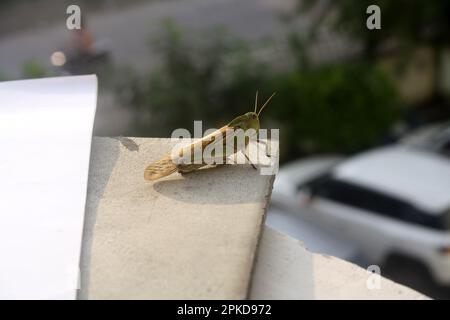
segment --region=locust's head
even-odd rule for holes
[[[228,126],[233,128],[236,129],[242,129],[245,131],[249,129],[253,129],[257,131],[258,131],[260,127],[258,114],[254,112],[248,112],[243,115],[237,117],[231,121],[228,125]]]
[[[243,115],[237,117],[231,121],[228,125],[230,127],[237,129],[239,128],[244,130],[253,129],[257,132],[259,131],[260,125],[259,119],[259,115],[264,108],[271,99],[275,94],[275,93],[272,94],[264,104],[259,111],[260,112],[257,112],[257,108],[258,92],[256,92],[255,105],[255,111],[253,112],[248,112]]]

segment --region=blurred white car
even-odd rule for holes
[[[358,248],[352,243],[329,232],[320,226],[304,220],[303,218],[279,207],[271,206],[268,211],[265,223],[272,228],[277,230],[301,241],[304,246],[310,251],[316,253],[332,255],[351,262],[365,265],[366,261],[361,259]]]
[[[280,171],[276,178],[272,195],[272,204],[297,213],[305,220],[325,228],[329,232],[358,246],[360,252],[367,261],[381,265],[390,257],[401,257],[426,266],[437,283],[450,284],[450,163],[449,159],[434,153],[400,144],[373,150],[345,160],[340,157],[331,157],[311,158],[286,165]]]
[[[444,122],[442,123],[432,124],[416,130],[408,134],[400,140],[401,143],[426,150],[438,153],[450,157],[450,122]]]

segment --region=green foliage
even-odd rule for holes
[[[123,82],[118,88],[123,104],[133,109],[136,115],[131,135],[168,137],[175,128],[192,129],[193,120],[204,120],[204,129],[225,125],[236,116],[253,109],[255,91],[259,88],[262,100],[275,90],[277,95],[263,114],[263,125],[271,124],[276,128],[280,128],[281,144],[286,159],[296,155],[317,152],[352,152],[372,145],[381,139],[398,115],[397,96],[392,84],[382,72],[367,64],[335,65],[303,68],[303,59],[297,59],[298,66],[294,66],[289,70],[274,70],[255,60],[248,48],[238,41],[229,37],[223,32],[217,31],[201,44],[186,40],[175,25],[168,23],[164,36],[155,44],[161,57],[160,69],[143,76],[130,70],[121,72]],[[293,48],[292,53],[300,55],[303,49],[301,43]]]
[[[42,64],[35,60],[29,60],[24,63],[24,64],[22,68],[22,74],[23,78],[40,78],[53,76],[54,74],[47,69]]]
[[[10,79],[10,77],[5,73],[3,73],[0,69],[0,81],[6,81]]]
[[[450,36],[450,2],[447,0],[435,0],[431,1],[415,0],[341,0],[337,1],[330,1],[327,12],[333,15],[334,28],[339,31],[347,34],[357,40],[361,40],[366,51],[367,56],[373,56],[378,46],[387,40],[395,39],[396,43],[402,47],[407,47],[425,42],[437,45],[441,43],[447,43]],[[381,12],[381,30],[368,31],[366,27],[366,20],[368,16],[366,10],[369,5],[379,5]],[[299,5],[301,13],[310,10],[319,0],[302,0]]]
[[[346,64],[320,67],[317,69],[280,75],[274,83],[279,93],[270,112],[275,117],[279,119],[283,125],[283,134],[288,146],[302,153],[323,152],[351,152],[370,146],[379,141],[381,137],[398,117],[397,94],[387,77],[380,71],[367,64]]]
[[[133,130],[140,135],[168,136],[175,128],[182,128],[191,129],[194,120],[203,120],[204,128],[213,128],[227,123],[236,116],[250,110],[253,106],[253,100],[254,94],[258,87],[262,87],[262,81],[265,69],[253,60],[247,47],[241,42],[231,38],[222,30],[217,30],[208,36],[208,41],[194,46],[189,40],[184,38],[177,26],[169,22],[166,26],[163,36],[155,42],[154,46],[162,59],[160,68],[148,75],[141,76],[129,70],[128,75],[119,86],[122,102],[136,111],[136,115]]]

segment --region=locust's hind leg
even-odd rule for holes
[[[251,165],[253,169],[257,170],[256,166],[253,164],[249,158],[248,154],[247,154],[249,150],[249,145],[247,145],[243,151],[244,152],[242,152],[247,160]]]

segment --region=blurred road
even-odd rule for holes
[[[279,18],[280,14],[289,10],[294,4],[294,0],[173,0],[171,1],[154,1],[91,15],[88,16],[87,23],[96,40],[100,42],[110,51],[113,61],[117,65],[129,65],[138,70],[150,69],[157,61],[150,49],[149,42],[157,36],[165,19],[169,18],[176,22],[183,30],[186,35],[195,37],[199,31],[204,31],[223,26],[233,34],[244,40],[254,41],[277,34],[283,30],[283,24]],[[44,66],[51,68],[49,59],[52,52],[63,49],[70,36],[70,31],[66,29],[65,20],[67,16],[62,9],[60,21],[53,25],[37,29],[18,32],[0,38],[0,74],[5,74],[11,78],[19,78],[25,61],[32,59],[37,61]],[[123,135],[129,124],[130,114],[126,109],[119,106],[110,93],[103,92],[99,100],[96,122],[94,132],[98,135]]]
[[[256,40],[266,36],[275,34],[282,29],[282,22],[278,19],[280,13],[292,8],[293,0],[280,1],[274,0],[173,0],[144,3],[131,7],[90,15],[87,20],[88,25],[97,40],[104,42],[111,51],[115,62],[144,68],[151,67],[154,60],[149,49],[149,39],[156,37],[161,28],[162,20],[169,18],[175,21],[184,29],[185,33],[193,35],[198,31],[210,29],[215,26],[224,26],[234,34],[246,40]],[[0,71],[15,77],[19,75],[24,61],[34,58],[50,67],[49,57],[52,52],[63,47],[70,34],[65,25],[65,20],[67,16],[63,10],[61,14],[61,21],[54,25],[36,30],[30,30],[12,34],[0,39]]]
[[[357,246],[336,237],[327,232],[321,228],[306,221],[299,215],[293,214],[275,206],[271,206],[267,213],[266,224],[271,227],[299,240],[304,244],[306,248],[312,252],[317,253],[331,255],[338,257],[342,259],[356,263],[358,262],[358,250]]]

